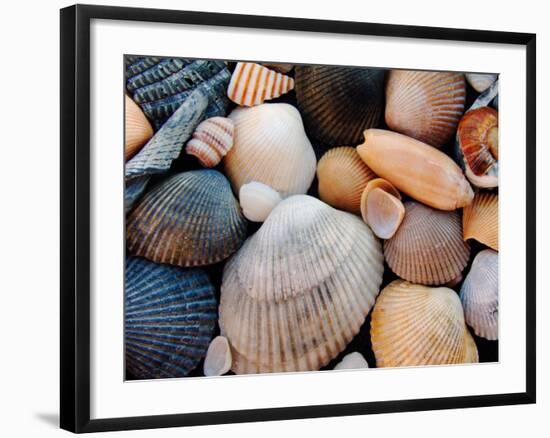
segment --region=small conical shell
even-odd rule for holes
[[[334,371],[335,370],[356,369],[369,368],[367,361],[365,359],[361,353],[356,352],[352,352],[343,357],[343,359],[334,367]]]
[[[300,114],[293,106],[281,103],[270,103],[248,108],[242,107],[234,110],[228,117],[235,122],[235,131],[234,146],[224,158],[224,166],[226,174],[232,184],[234,190],[237,194],[243,184],[253,181],[261,182],[271,187],[284,197],[294,194],[302,194],[307,192],[315,176],[316,160],[312,146],[305,133]]]
[[[278,193],[270,187],[262,183],[261,183],[255,181],[242,185],[239,194],[239,201],[242,208],[244,216],[248,219],[254,222],[264,222],[270,213],[282,199]]]
[[[463,74],[459,73],[418,71],[392,70],[389,75],[386,87],[386,100],[385,117],[386,123],[391,130],[396,131],[438,148],[442,147],[454,135],[458,123],[464,111],[466,88]]]
[[[367,224],[371,227],[376,236],[382,239],[388,239],[392,237],[400,226],[405,214],[405,209],[402,202],[393,195],[380,188],[375,188],[366,194],[366,217],[363,218]]]
[[[478,93],[481,93],[488,89],[496,80],[498,78],[498,74],[486,74],[466,73],[465,75],[468,82]]]
[[[339,354],[359,331],[374,302],[382,280],[383,262],[380,244],[366,224],[354,215],[334,209],[316,198],[304,195],[296,195],[283,200],[271,213],[261,227],[225,265],[221,289],[220,326],[221,334],[227,337],[233,350],[233,369],[237,374],[252,373],[318,370]]]
[[[393,237],[385,241],[384,252],[388,264],[394,273],[406,280],[416,283],[430,285],[439,285],[444,284],[454,279],[463,271],[469,260],[470,249],[467,243],[463,241],[461,221],[458,211],[447,212],[433,209],[422,204],[413,201],[409,201],[404,203],[405,209],[405,217],[399,228]]]
[[[322,156],[317,166],[318,190],[320,199],[336,208],[359,214],[360,210],[361,197],[363,190],[369,181],[377,177],[361,159],[354,147],[338,147],[331,149]]]
[[[397,280],[391,283],[382,290],[374,307],[371,324],[371,339],[377,367],[392,367],[474,363],[479,361],[475,343],[466,326],[460,300],[454,291],[444,287],[432,288]]]
[[[364,132],[365,142],[357,147],[357,151],[362,159],[376,174],[392,183],[396,188],[423,203],[442,210],[452,210],[462,207],[471,203],[474,194],[472,189],[461,170],[451,158],[433,147],[401,134],[379,129],[369,129]]]
[[[460,296],[464,309],[466,323],[473,328],[475,333],[479,336],[489,340],[498,340],[498,253],[490,249],[486,249],[477,254],[474,260],[471,268],[461,288]]]
[[[232,120],[224,117],[213,117],[202,122],[198,125],[186,147],[186,152],[191,155],[196,156],[200,163],[205,167],[210,168],[216,166],[227,153],[233,145],[234,129],[234,124]]]
[[[227,92],[229,99],[239,105],[248,106],[253,106],[261,104],[266,100],[271,100],[289,92],[294,88],[294,79],[256,63],[238,62],[234,71]]]
[[[132,99],[125,95],[125,161],[127,161],[136,154],[153,135],[153,130],[151,125],[139,107]]]
[[[205,376],[220,376],[227,373],[231,369],[232,359],[230,346],[226,338],[222,336],[218,336],[213,339],[209,346],[207,351],[203,369]]]
[[[225,177],[215,170],[205,169],[176,174],[168,178],[144,195],[127,218],[127,248],[130,254],[141,256],[157,262],[183,266],[198,266],[216,263],[233,254],[242,244],[246,236],[247,223]]]
[[[473,239],[493,249],[498,251],[499,247],[498,234],[499,227],[498,198],[498,194],[489,192],[477,192],[472,203],[472,204],[464,208],[463,213],[463,236],[464,240]]]

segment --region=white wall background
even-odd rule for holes
[[[58,355],[59,189],[59,78],[59,8],[71,4],[66,1],[27,1],[4,3],[1,16],[2,50],[0,69],[1,132],[0,137],[0,230],[0,336],[2,348],[0,358],[0,434],[7,437],[30,436],[60,436],[66,433],[57,429],[58,413]],[[547,285],[544,274],[548,269],[550,258],[545,252],[545,245],[550,243],[547,227],[550,211],[546,199],[550,176],[544,163],[550,163],[550,151],[540,146],[538,152],[538,370],[538,405],[322,419],[130,432],[120,432],[117,436],[194,437],[237,436],[244,437],[289,435],[294,436],[339,437],[345,434],[376,437],[390,437],[404,435],[409,437],[520,436],[543,437],[549,433],[550,381],[547,376],[550,349],[547,335],[550,324],[544,316],[548,310]],[[153,1],[102,0],[100,4],[196,10],[436,26],[473,28],[537,33],[538,117],[538,146],[546,145],[549,140],[545,122],[550,116],[547,106],[550,96],[548,88],[550,36],[544,2],[529,0],[507,4],[501,1],[463,0],[459,3],[398,0],[373,2],[345,0],[331,1],[312,1],[280,0],[276,3],[251,0],[205,0],[201,2],[159,0]]]

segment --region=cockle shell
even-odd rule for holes
[[[486,74],[466,73],[465,75],[468,82],[478,93],[481,93],[488,89],[496,80],[498,78],[498,74]]]
[[[472,189],[461,170],[451,158],[438,150],[426,144],[401,134],[379,129],[367,129],[364,134],[365,140],[363,144],[358,146],[357,150],[361,158],[376,174],[392,183],[396,188],[415,199],[435,208],[443,210],[453,210],[470,204],[474,194]]]
[[[178,267],[153,263],[141,258],[129,257],[127,261],[125,275],[125,347],[126,369],[131,378],[146,379],[184,377],[195,368],[206,353],[209,342],[213,335],[217,313],[217,305],[214,294],[214,288],[205,272],[198,268],[183,269]]]
[[[234,71],[227,92],[228,98],[239,105],[248,106],[253,106],[261,104],[266,100],[271,100],[289,92],[294,88],[294,79],[256,63],[238,62]]]
[[[433,288],[414,284],[396,279],[381,291],[373,310],[371,324],[371,339],[377,367],[392,367],[472,363],[478,362],[478,354],[476,345],[466,326],[461,303],[455,291],[444,287]]]
[[[282,199],[278,193],[270,187],[262,183],[252,181],[252,182],[242,185],[239,194],[239,201],[242,208],[244,216],[248,219],[254,222],[264,222],[270,213]]]
[[[380,188],[374,188],[366,193],[365,200],[365,207],[363,210],[367,212],[362,218],[371,228],[377,237],[384,239],[389,239],[394,235],[402,222],[405,214],[405,209],[401,200],[390,193]]]
[[[385,120],[390,129],[401,133],[433,146],[439,148],[449,141],[456,131],[457,125],[463,113],[466,95],[466,88],[463,74],[459,73],[398,70],[392,70],[389,74],[386,89],[386,97]]]
[[[232,120],[224,117],[213,117],[202,122],[198,125],[193,134],[186,147],[186,152],[191,155],[196,156],[200,163],[205,167],[210,168],[216,166],[227,153],[233,145],[234,129],[234,124]]]
[[[278,192],[283,197],[295,194],[301,194],[306,193],[315,176],[316,158],[310,142],[306,135],[299,112],[292,105],[280,103],[268,103],[248,108],[241,107],[234,110],[228,117],[235,123],[235,135],[233,147],[224,158],[224,165],[226,174],[232,184],[234,190],[237,194],[243,184],[253,181],[264,183]]]
[[[246,236],[247,223],[241,212],[240,206],[232,193],[229,183],[222,174],[214,170],[205,169],[175,174],[165,180],[143,196],[127,219],[127,249],[131,254],[145,257],[156,262],[184,266],[197,266],[217,263],[234,253],[242,244]]]
[[[490,249],[485,249],[477,254],[474,260],[471,268],[463,284],[460,292],[460,296],[464,309],[466,323],[473,328],[475,333],[479,336],[489,340],[498,340],[498,252]]]
[[[297,66],[295,70],[296,92],[297,102],[303,116],[306,127],[308,133],[321,142],[332,145],[344,144],[355,145],[361,141],[364,129],[378,126],[383,113],[384,97],[384,70],[368,69],[353,67],[321,66]]]
[[[203,369],[205,376],[219,376],[227,373],[231,369],[232,359],[230,346],[226,338],[222,336],[218,336],[213,339],[208,348]]]
[[[360,218],[349,213],[337,210],[317,199],[306,195],[297,195],[285,199],[274,209],[261,227],[225,265],[221,289],[220,318],[220,332],[229,339],[233,351],[233,369],[237,374],[273,372],[318,370],[339,354],[358,332],[373,304],[382,280],[383,258],[379,242]]]
[[[470,251],[469,245],[463,241],[461,221],[458,211],[443,211],[434,209],[413,201],[404,202],[405,210],[405,216],[402,223],[393,237],[385,241],[384,252],[386,260],[392,271],[402,278],[411,282],[429,285],[439,285],[444,284],[456,278],[463,270],[468,263]]]
[[[143,145],[153,136],[153,130],[149,122],[141,110],[132,99],[125,95],[125,161],[127,161],[139,151]]]
[[[490,107],[482,107],[468,111],[461,120],[458,127],[457,136],[458,143],[465,167],[465,173],[468,179],[475,185],[482,188],[492,188],[498,186],[498,112],[494,109]]]
[[[498,198],[498,194],[489,192],[478,192],[474,197],[472,204],[464,208],[463,213],[463,240],[474,239],[487,246],[498,251],[499,247],[498,235],[499,225]]]
[[[361,353],[356,352],[352,352],[343,357],[341,361],[334,367],[334,371],[335,370],[356,369],[369,368],[367,361],[365,359]]]
[[[361,195],[367,183],[377,177],[374,173],[361,159],[354,147],[337,147],[331,149],[325,153],[319,161],[317,166],[318,190],[320,199],[332,206],[336,208],[359,214],[360,210]]]

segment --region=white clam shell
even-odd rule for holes
[[[356,352],[352,352],[344,357],[334,368],[334,370],[355,369],[369,368],[368,364],[364,357],[360,353]]]
[[[241,186],[239,193],[239,200],[245,217],[254,222],[264,222],[270,213],[282,199],[278,192],[265,184],[254,181]]]
[[[218,336],[212,340],[208,348],[203,369],[205,376],[219,376],[227,373],[231,369],[232,359],[231,350],[227,339],[222,336]]]
[[[470,73],[466,73],[465,75],[468,82],[478,93],[481,93],[488,89],[498,78],[498,74],[484,74]]]

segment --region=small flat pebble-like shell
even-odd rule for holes
[[[364,218],[365,222],[369,225],[377,237],[384,239],[388,239],[393,236],[401,224],[405,214],[405,209],[401,200],[390,193],[380,188],[375,188],[366,194],[366,214]]]
[[[220,376],[227,373],[231,369],[232,359],[230,346],[226,338],[222,336],[218,336],[213,339],[208,348],[203,369],[205,376]]]
[[[361,194],[360,207],[361,216],[366,223],[367,221],[367,216],[368,206],[367,202],[368,194],[376,188],[380,189],[392,195],[399,200],[402,200],[401,195],[397,189],[389,182],[382,178],[374,178],[368,182]]]
[[[343,358],[334,368],[334,370],[345,370],[356,369],[369,368],[367,361],[365,359],[361,353],[356,352],[352,352],[343,357]]]
[[[466,73],[465,75],[468,82],[479,94],[487,90],[498,78],[498,74],[486,74],[470,73]]]
[[[139,151],[143,146],[153,135],[153,130],[149,122],[141,110],[133,100],[127,96],[125,96],[125,160],[127,161]]]
[[[194,155],[204,167],[210,168],[216,166],[227,153],[233,145],[234,129],[234,124],[232,120],[224,117],[213,117],[202,122],[198,125],[186,146],[186,152],[191,155]]]
[[[499,216],[498,193],[480,191],[475,194],[472,204],[463,209],[463,234],[464,240],[473,239],[493,249],[498,251],[499,247]]]
[[[251,221],[256,222],[263,222],[282,199],[278,193],[270,187],[262,183],[252,181],[252,182],[242,185],[239,194],[239,201],[242,208],[244,216]]]

